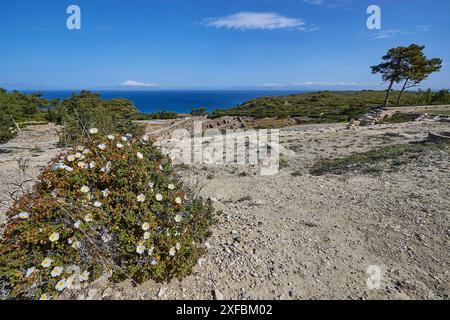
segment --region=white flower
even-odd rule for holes
[[[93,161],[92,160],[89,164],[89,168],[92,169],[94,169],[96,165],[97,164]]]
[[[169,255],[171,256],[175,256],[176,252],[176,248],[174,247],[172,247],[169,251]]]
[[[92,134],[97,134],[98,133],[98,129],[96,128],[93,128],[89,129],[89,132]]]
[[[111,242],[112,236],[107,234],[103,234],[101,238],[104,243],[108,243],[110,240]]]
[[[148,135],[144,135],[142,138],[143,141],[148,141],[149,140],[149,136]]]
[[[106,189],[102,191],[102,194],[104,198],[107,198],[110,193],[109,189]]]
[[[80,190],[82,193],[88,193],[89,191],[89,187],[84,185],[83,185]]]
[[[168,187],[169,190],[174,190],[175,189],[175,185],[173,184],[169,184]]]
[[[138,254],[142,254],[145,250],[145,246],[142,244],[138,244],[137,248],[136,246],[136,251]]]
[[[80,226],[81,222],[82,221],[78,220],[74,223],[74,228],[78,229]]]
[[[159,170],[163,170],[163,169],[162,165],[159,165]]]
[[[83,168],[87,168],[87,164],[84,162],[81,161],[77,163],[78,167]]]
[[[55,232],[56,233],[52,233],[49,237],[49,239],[51,242],[55,242],[58,241],[60,236],[59,235],[59,234]]]
[[[147,231],[145,232],[143,238],[144,236],[144,240],[148,240],[149,239],[151,234],[149,234],[151,233]]]
[[[67,158],[68,161],[71,162],[75,161],[76,157],[73,155],[69,155]]]
[[[47,258],[44,259],[41,264],[42,267],[46,268],[50,267],[53,260],[52,259],[47,257]]]
[[[176,246],[176,250],[180,250],[181,246],[182,245],[178,242],[177,241],[175,248]]]
[[[146,231],[150,229],[150,224],[148,222],[144,222],[146,223],[143,223],[141,227],[142,227],[142,230]]]
[[[82,157],[82,154],[78,152],[75,154],[75,156],[78,160],[79,159]]]
[[[47,300],[48,300],[51,298],[48,296],[49,295],[45,293],[41,295],[39,299],[40,300],[44,300],[42,301]]]
[[[156,194],[155,198],[156,198],[157,201],[162,201],[163,200],[163,196],[160,194]]]
[[[112,141],[113,140],[116,138],[112,135],[108,135],[107,138]]]
[[[118,144],[117,142],[116,147],[120,149],[124,147],[123,144],[119,143]]]
[[[105,167],[101,168],[102,173],[103,172],[105,172],[109,173],[111,169],[111,161],[108,161]]]
[[[175,204],[176,202],[179,206],[182,202],[182,199],[180,197],[176,197],[175,200]]]
[[[84,221],[87,222],[91,222],[93,218],[92,215],[93,214],[87,214],[86,216],[85,214]]]
[[[19,213],[18,217],[23,220],[25,220],[29,218],[29,213],[25,212],[20,212],[22,213]]]
[[[142,203],[143,202],[144,202],[146,198],[144,194],[139,194],[137,197],[137,201]]]
[[[69,172],[72,172],[74,169],[70,167],[66,166],[65,165],[64,169]]]
[[[83,274],[82,272],[79,278],[80,282],[83,282],[88,280],[89,278],[90,273],[88,271],[84,271]]]
[[[175,221],[175,222],[179,223],[182,219],[182,215],[181,214],[177,214],[174,219]]]
[[[152,265],[156,265],[157,264],[157,260],[156,259],[152,259],[151,264]]]
[[[128,141],[128,138],[124,136],[123,137],[122,135],[121,140],[124,142]]]
[[[154,183],[153,182],[149,182],[148,185],[152,190],[154,186]]]
[[[137,152],[137,155],[138,159],[143,159],[144,156],[143,155],[141,152]]]
[[[148,255],[151,255],[149,256],[153,255],[154,249],[154,247],[152,247],[148,249]]]
[[[102,206],[102,203],[98,201],[95,201],[94,206],[94,207],[98,208]]]
[[[75,238],[73,236],[72,238],[68,238],[67,242],[69,243],[67,244],[72,244]]]
[[[90,153],[90,149],[84,149],[83,154],[89,154]]]
[[[81,151],[85,150],[84,149],[84,147],[82,146],[78,146],[77,145],[76,150]]]
[[[31,267],[27,269],[25,277],[28,278],[35,270],[36,272],[36,268],[35,267]]]
[[[105,150],[106,149],[106,145],[104,144],[99,144],[97,147],[101,150]]]
[[[79,241],[74,241],[71,247],[74,249],[80,249],[81,247],[81,242]]]
[[[52,271],[51,274],[52,277],[57,277],[61,275],[63,271],[64,268],[60,266],[55,267]]]
[[[66,279],[64,279],[66,278],[62,279],[56,284],[55,288],[56,290],[61,292],[62,291],[67,287]]]

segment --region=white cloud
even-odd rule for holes
[[[132,80],[128,80],[128,81],[123,82],[119,85],[123,87],[142,88],[155,88],[159,87],[159,84],[154,84],[145,83],[137,81]]]
[[[418,32],[422,32],[431,31],[432,29],[431,25],[418,25],[413,29]]]
[[[342,81],[336,82],[320,82],[306,81],[308,82],[293,83],[290,85],[295,86],[344,86],[342,87],[349,86],[359,86],[364,87],[368,85],[366,84],[354,82],[346,82]]]
[[[267,88],[277,88],[286,86],[282,83],[266,83],[262,85],[262,87]]]
[[[430,25],[418,25],[411,31],[406,31],[397,29],[393,29],[381,30],[375,34],[376,35],[372,37],[373,40],[377,40],[388,39],[398,36],[406,36],[421,32],[427,32],[432,30],[430,29],[432,29]]]
[[[376,40],[387,39],[392,38],[399,35],[404,35],[408,33],[406,32],[401,30],[397,30],[393,29],[394,30],[383,30],[379,32],[377,32],[375,36],[371,39]]]
[[[322,5],[333,8],[343,7],[349,5],[351,2],[351,0],[301,0],[304,2],[308,4],[320,6],[318,5]]]
[[[305,24],[303,20],[295,18],[291,18],[283,16],[277,13],[267,13],[245,12],[240,12],[228,16],[217,18],[210,18],[203,21],[204,25],[220,28],[247,30],[263,29],[268,30],[291,28],[301,27]]]
[[[324,4],[324,1],[322,0],[303,0],[303,2],[314,5],[320,5]]]
[[[293,83],[288,84],[280,83],[266,83],[262,85],[261,86],[261,87],[266,88],[283,88],[290,89],[288,88],[309,87],[368,87],[369,85],[364,83],[352,82],[339,81],[333,82],[322,82],[307,81],[303,82]]]

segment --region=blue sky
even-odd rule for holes
[[[450,0],[416,0],[230,0],[56,0],[24,1],[0,1],[0,85],[9,89],[92,89],[96,88],[199,89],[377,89],[384,88],[379,76],[371,75],[369,66],[378,63],[382,55],[391,47],[416,43],[426,45],[426,56],[444,58],[444,65],[441,72],[430,77],[422,86],[436,89],[450,87],[450,42],[447,37],[450,30]],[[382,12],[382,30],[370,30],[366,27],[367,7],[371,4],[380,5]],[[67,30],[67,7],[73,3],[81,8],[81,30]]]

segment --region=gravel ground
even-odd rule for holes
[[[3,213],[9,208],[12,202],[12,198],[20,196],[21,193],[29,189],[33,185],[36,178],[40,172],[53,157],[61,150],[57,148],[58,136],[57,131],[59,128],[51,124],[46,125],[32,125],[28,126],[19,133],[18,136],[4,144],[0,144],[0,224],[5,218]],[[20,169],[26,167],[25,173]]]
[[[118,284],[109,283],[106,279],[101,279],[82,290],[66,294],[65,298],[94,299],[212,299],[214,293],[228,299],[448,299],[450,295],[449,279],[450,247],[450,176],[449,153],[445,151],[428,152],[397,167],[377,174],[363,174],[356,172],[340,175],[311,176],[307,169],[316,159],[348,155],[354,152],[362,152],[381,146],[424,140],[429,131],[449,131],[449,123],[425,122],[362,127],[350,131],[338,124],[289,127],[282,130],[280,143],[295,154],[286,155],[283,167],[278,175],[270,177],[260,176],[258,167],[238,166],[193,166],[179,171],[188,184],[198,180],[204,186],[200,195],[212,198],[216,209],[220,212],[219,221],[206,245],[208,254],[200,260],[192,275],[182,280],[161,284],[149,281],[135,288],[129,281]],[[49,139],[43,139],[39,129],[29,128],[36,139],[52,149],[32,159],[32,167],[36,170],[58,151]],[[12,178],[13,154],[0,152],[0,172],[1,186],[5,188],[7,179]],[[380,289],[370,290],[367,285],[367,267],[376,265],[382,270]],[[24,143],[33,147],[32,139],[25,138]]]

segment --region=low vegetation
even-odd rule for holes
[[[150,113],[139,113],[137,117],[137,120],[168,120],[180,118],[180,115],[175,112],[166,112],[162,111],[164,112]]]
[[[60,140],[62,145],[67,146],[77,143],[82,143],[86,137],[87,128],[95,126],[105,134],[114,133],[121,134],[130,133],[141,136],[144,128],[134,122],[138,117],[138,111],[132,102],[125,99],[102,100],[100,95],[85,90],[64,100],[49,100],[42,98],[41,93],[26,94],[15,91],[9,92],[0,88],[0,143],[13,138],[21,128],[31,123],[42,122],[50,122],[64,126]]]
[[[0,297],[8,299],[52,299],[64,291],[94,280],[101,275],[107,273],[116,281],[130,279],[137,283],[150,279],[161,281],[173,278],[181,278],[189,274],[204,250],[202,245],[210,233],[210,228],[214,221],[211,203],[198,198],[184,186],[173,172],[169,157],[162,155],[147,137],[137,138],[131,135],[103,135],[98,128],[91,128],[85,134],[85,144],[72,147],[55,159],[42,173],[32,192],[19,199],[7,213],[7,222],[0,241]]]
[[[310,169],[310,173],[313,175],[338,174],[338,175],[356,171],[365,172],[378,172],[382,170],[382,165],[389,164],[395,166],[403,163],[404,157],[412,157],[414,158],[423,153],[435,150],[445,150],[450,153],[450,148],[444,144],[435,144],[423,143],[421,144],[408,144],[388,146],[372,150],[362,153],[353,154],[342,158],[332,159],[323,159],[316,161]]]
[[[404,113],[395,113],[394,115],[383,120],[381,123],[385,124],[404,123],[408,122],[413,121],[419,117],[419,115],[418,114]]]
[[[248,116],[258,118],[275,117],[281,119],[288,117],[298,117],[301,123],[323,123],[346,122],[359,117],[367,113],[373,108],[379,106],[383,100],[385,95],[385,91],[354,91],[342,92],[323,91],[319,92],[304,93],[278,97],[262,97],[251,100],[231,109],[215,111],[209,116],[213,118],[223,116]],[[402,106],[441,105],[450,104],[450,94],[448,90],[443,90],[436,92],[428,91],[408,92],[403,93]],[[391,94],[398,95],[398,91]]]
[[[87,128],[96,127],[103,135],[115,133],[120,134],[130,133],[136,136],[142,135],[144,131],[144,127],[135,123],[134,121],[139,113],[133,103],[125,99],[120,99],[102,100],[99,94],[91,93],[87,91],[81,91],[80,94],[73,94],[70,98],[66,99],[56,106],[59,117],[57,123],[64,125],[60,139],[61,144],[65,146],[84,143],[88,137],[87,134]],[[53,109],[51,110],[57,112]]]
[[[44,99],[42,99],[40,94],[24,94],[17,91],[9,92],[0,88],[0,143],[4,142],[14,137],[23,126],[28,122],[39,122],[46,121],[45,114],[41,112],[40,107],[45,106],[48,102]]]

